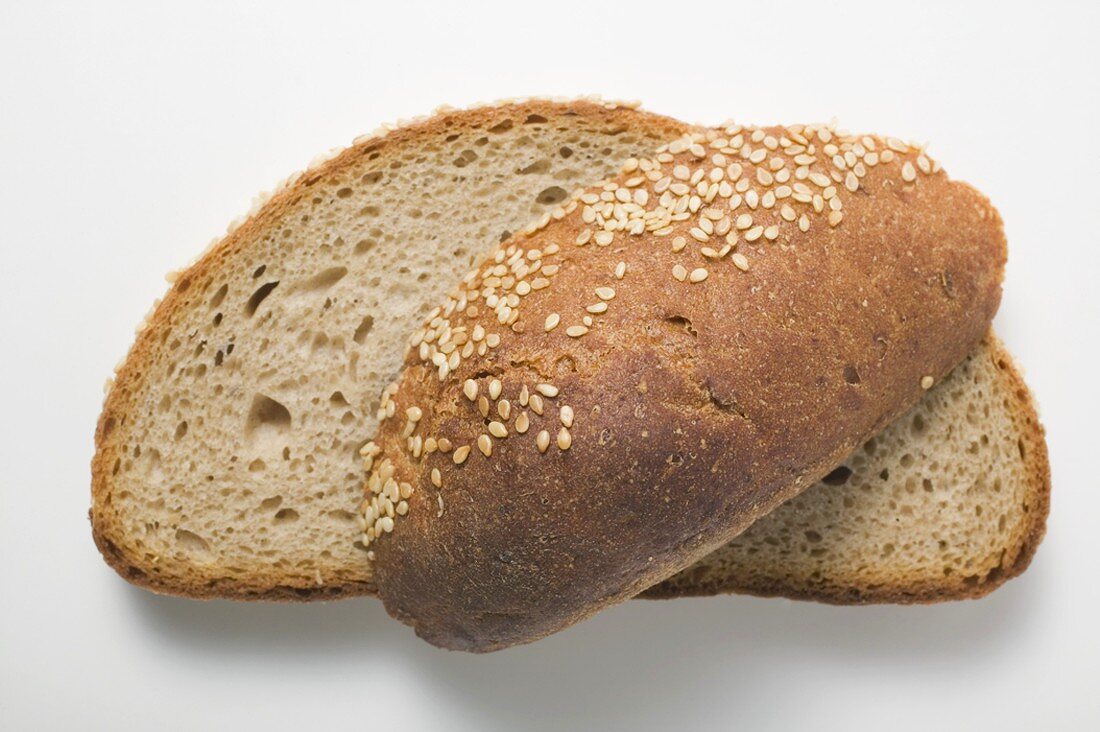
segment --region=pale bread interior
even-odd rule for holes
[[[547,212],[576,188],[609,176],[627,158],[647,152],[678,133],[678,123],[630,110],[609,111],[595,105],[558,106],[544,103],[452,114],[392,135],[382,144],[367,142],[280,195],[237,233],[233,246],[217,249],[187,274],[189,286],[164,313],[158,313],[119,377],[127,386],[107,402],[112,428],[101,443],[93,519],[102,545],[108,542],[124,575],[158,590],[199,596],[328,598],[373,591],[356,513],[364,477],[358,450],[374,431],[379,394],[399,369],[408,334],[480,252]],[[946,592],[967,576],[985,577],[997,556],[1014,550],[1027,515],[1022,500],[1035,485],[1009,450],[1023,428],[1000,403],[1009,379],[989,367],[981,350],[951,380],[934,388],[913,413],[852,459],[847,485],[816,487],[665,588],[667,594],[737,590],[787,593],[849,590],[857,595],[876,583],[916,583]]]

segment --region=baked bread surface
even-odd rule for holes
[[[984,336],[999,301],[1005,246],[1000,217],[977,190],[949,179],[923,152],[892,138],[841,135],[829,127],[717,128],[677,142],[655,159],[629,162],[613,183],[592,190],[481,261],[414,337],[401,378],[383,397],[380,436],[365,449],[370,473],[364,516],[379,591],[389,611],[436,645],[482,652],[533,640],[638,593],[701,558],[816,481],[942,379]]]

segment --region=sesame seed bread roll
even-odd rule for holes
[[[486,652],[535,640],[649,588],[729,541],[759,518],[812,484],[914,403],[980,342],[998,305],[1006,250],[1000,217],[974,188],[951,181],[923,151],[893,138],[846,135],[826,126],[750,128],[735,126],[696,132],[644,159],[628,161],[617,178],[574,197],[559,211],[501,245],[464,278],[413,337],[401,377],[383,393],[378,437],[363,448],[368,478],[362,517],[377,585],[388,611],[434,645]]]

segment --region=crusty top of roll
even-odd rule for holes
[[[828,126],[747,128],[733,125],[674,140],[652,159],[628,161],[616,180],[578,193],[562,209],[505,243],[468,274],[413,338],[401,378],[383,395],[381,432],[364,450],[368,471],[364,540],[372,551],[380,593],[389,611],[437,646],[483,651],[534,640],[637,593],[726,542],[770,509],[812,484],[957,364],[984,334],[998,304],[1006,248],[1000,218],[986,199],[966,184],[951,182],[922,149],[893,138],[848,135]]]

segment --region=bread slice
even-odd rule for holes
[[[158,591],[197,597],[274,598],[330,597],[371,592],[371,575],[356,516],[365,476],[358,450],[374,432],[381,389],[398,374],[407,339],[445,288],[491,245],[554,208],[576,188],[611,174],[624,161],[683,134],[684,124],[613,103],[536,101],[449,112],[365,139],[290,181],[181,275],[142,328],[109,393],[97,430],[93,475],[92,531],[105,557],[125,578]]]
[[[555,207],[572,189],[609,175],[627,158],[645,153],[687,129],[682,123],[622,106],[592,101],[534,101],[447,112],[365,140],[292,180],[181,276],[151,316],[117,375],[99,423],[93,470],[93,534],[105,558],[123,577],[156,591],[189,596],[249,599],[322,599],[374,592],[355,513],[364,480],[358,450],[373,432],[380,390],[397,374],[406,338],[444,289],[482,250]],[[898,550],[884,556],[882,534],[837,555],[828,578],[806,582],[806,560],[795,553],[739,575],[723,552],[706,571],[693,569],[651,592],[664,596],[734,590],[842,601],[875,598],[869,577],[893,577],[898,587],[913,587],[912,567]],[[1003,471],[1005,491],[1031,497],[1029,514],[1020,504],[1005,504],[1008,526],[1030,519],[1033,540],[1040,534],[1048,483],[1038,423],[1009,419],[997,400],[1018,391],[1017,416],[1031,409],[1029,397],[1004,356],[1005,369],[989,374],[989,390],[967,387],[960,398],[990,419],[989,430],[1032,446],[1028,469]],[[924,515],[912,528],[936,535],[972,531],[986,524],[980,516],[948,510]],[[975,593],[960,577],[921,577],[924,597],[957,597]],[[848,509],[851,524],[881,524],[895,517],[888,505],[856,503]],[[923,456],[965,455],[950,433],[945,443],[914,454],[914,470],[923,469]],[[963,541],[956,552],[963,565],[985,566],[989,553]],[[942,486],[949,509],[969,493],[971,487],[955,482]],[[882,459],[916,453],[903,441],[878,448]],[[1005,556],[1030,557],[1012,537],[1002,533]],[[811,506],[830,495],[815,488],[799,500]],[[1004,570],[978,586],[988,588],[1011,573]],[[896,474],[883,489],[905,490]],[[925,395],[925,403],[943,392],[946,382]],[[826,536],[829,525],[804,529]],[[771,540],[782,545],[784,525]],[[893,590],[878,599],[903,599]]]
[[[992,335],[912,409],[867,443],[820,483],[771,512],[723,548],[644,593],[644,597],[660,598],[733,592],[850,604],[883,602],[910,603],[983,596],[1026,569],[1044,533],[1049,506],[1050,474],[1044,435],[1030,394],[1002,344]]]

